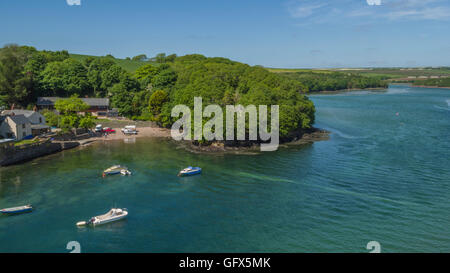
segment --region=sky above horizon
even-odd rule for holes
[[[118,58],[131,57],[142,53],[150,57],[162,52],[180,55],[197,53],[212,57],[219,56],[250,64],[271,67],[298,68],[450,66],[450,0],[291,0],[229,0],[225,1],[207,0],[183,1],[167,0],[163,1],[77,0],[15,0],[0,2],[0,46],[11,43],[33,46],[41,50],[67,50],[71,53],[98,55],[111,54]]]

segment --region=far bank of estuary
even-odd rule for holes
[[[0,216],[0,252],[68,252],[66,246],[69,241],[78,241],[83,252],[367,252],[366,246],[369,241],[379,241],[382,252],[450,252],[450,232],[447,228],[450,224],[450,158],[448,154],[450,147],[450,92],[445,89],[418,88],[395,85],[385,92],[373,91],[359,91],[334,94],[319,94],[309,96],[316,106],[316,122],[314,126],[331,132],[329,140],[288,147],[282,146],[276,152],[262,152],[255,155],[215,154],[192,153],[161,138],[137,138],[133,140],[99,141],[83,147],[65,151],[18,165],[0,168],[0,208],[30,203],[36,208],[32,213],[10,217]],[[113,206],[127,208],[130,216],[124,221],[94,228],[77,228],[75,222],[107,212]],[[102,170],[114,164],[123,164],[133,171],[133,175],[128,177],[119,176],[101,177]],[[179,170],[189,165],[202,167],[203,175],[181,178],[176,176]]]

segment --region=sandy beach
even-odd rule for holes
[[[112,128],[117,132],[109,134],[105,137],[106,136],[95,137],[87,139],[81,143],[83,145],[94,141],[101,140],[105,141],[110,140],[120,140],[134,138],[152,137],[165,138],[171,137],[170,131],[171,130],[166,128],[150,127],[138,127],[137,130],[138,134],[136,135],[126,135],[121,132],[121,128]]]

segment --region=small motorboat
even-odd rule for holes
[[[179,172],[178,176],[189,176],[194,175],[201,174],[202,170],[200,167],[192,167],[190,166],[184,169]]]
[[[1,209],[0,212],[4,214],[18,214],[27,212],[31,212],[33,208],[32,207],[31,205],[24,205],[26,206],[21,206],[9,208]]]
[[[122,176],[124,176],[131,175],[131,171],[130,171],[127,169],[122,169],[120,172]]]
[[[118,221],[123,219],[128,215],[128,211],[125,209],[116,208],[112,208],[110,211],[105,214],[93,217],[90,220],[86,221],[81,221],[77,223],[77,226],[84,226],[88,225],[95,226],[113,222]]]
[[[113,166],[103,171],[103,176],[109,175],[113,175],[121,173],[122,170],[128,170],[127,168],[120,165],[116,165],[114,166]]]

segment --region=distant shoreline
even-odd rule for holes
[[[306,95],[311,94],[326,94],[341,93],[346,92],[363,91],[370,90],[374,91],[379,90],[385,90],[389,87],[378,87],[374,88],[365,88],[363,89],[359,88],[345,89],[341,89],[333,91],[325,90],[327,91],[317,91],[306,93]]]
[[[430,88],[445,89],[450,89],[450,87],[445,87],[435,86],[419,85],[411,85],[413,84],[409,85],[412,87],[423,88]]]

